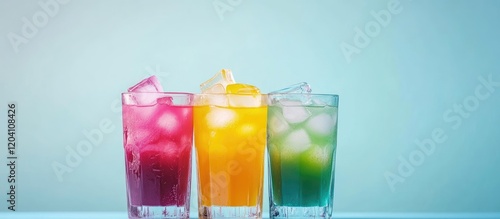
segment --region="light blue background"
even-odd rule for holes
[[[500,87],[496,87],[485,100],[480,100],[468,118],[458,117],[463,122],[453,130],[454,122],[446,121],[442,116],[456,104],[472,100],[480,77],[500,82],[500,69],[498,62],[500,55],[500,1],[400,1],[401,13],[391,15],[391,20],[371,37],[369,44],[347,60],[341,49],[342,42],[354,45],[355,29],[373,25],[372,11],[388,10],[388,0],[366,1],[227,1],[72,1],[60,5],[58,12],[25,44],[20,45],[17,54],[8,37],[9,33],[22,34],[23,16],[29,19],[42,10],[38,3],[50,1],[17,1],[1,0],[0,8],[0,137],[6,139],[6,108],[9,101],[18,102],[18,211],[125,211],[126,207],[123,152],[119,95],[130,86],[151,74],[157,74],[166,90],[198,92],[198,85],[223,67],[232,69],[237,81],[253,84],[267,92],[301,81],[308,81],[316,93],[335,93],[340,95],[339,126],[335,199],[335,211],[340,212],[500,212],[500,178],[498,174],[500,163]],[[113,128],[83,161],[59,181],[51,165],[55,162],[65,163],[66,147],[75,148],[78,143],[87,140],[83,132],[99,128],[100,122],[109,120]],[[432,137],[433,130],[441,128],[447,138],[435,148],[411,174],[391,187],[384,176],[388,171],[398,175],[399,157],[407,160],[419,150],[415,141]],[[6,199],[7,149],[0,149],[0,200]],[[219,3],[231,9],[219,14],[213,5]],[[196,183],[193,183],[192,210],[196,211]],[[0,201],[0,211],[7,211],[6,201]],[[266,184],[264,206],[268,205]]]

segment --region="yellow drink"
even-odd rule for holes
[[[260,216],[262,207],[263,170],[266,139],[267,106],[260,104],[260,94],[258,104],[253,106],[239,107],[227,106],[223,104],[198,104],[194,109],[195,149],[196,147],[198,174],[198,185],[200,216],[210,216],[210,212],[204,212],[206,207],[251,207],[256,209],[256,214]],[[229,104],[232,98],[240,98],[240,95],[213,95],[219,98],[229,98]],[[240,101],[252,100],[252,95],[242,95]]]

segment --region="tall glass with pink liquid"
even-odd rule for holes
[[[187,93],[157,92],[139,93],[130,92],[122,94],[122,111],[127,191],[128,208],[129,218],[189,218],[191,170],[192,136],[193,130],[193,119],[192,108],[193,94]]]

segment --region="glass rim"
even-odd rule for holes
[[[252,94],[242,94],[224,93],[196,93],[193,95],[198,96],[267,96],[269,95],[264,93]]]
[[[333,97],[338,98],[339,96],[339,94],[335,94],[321,93],[269,93],[268,96],[310,96],[327,97]]]
[[[191,96],[195,95],[194,93],[184,92],[122,92],[121,95],[125,95],[142,94],[166,94],[178,96]]]

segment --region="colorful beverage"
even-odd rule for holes
[[[193,119],[191,102],[193,98],[192,94],[170,93],[124,93],[122,106],[123,120],[125,159],[129,212],[130,218],[141,218],[160,217],[164,218],[175,217],[182,217],[187,218],[189,214],[189,204],[190,190]],[[147,96],[148,104],[142,104],[134,100]]]
[[[308,94],[309,101],[301,101],[301,96],[306,98],[306,94],[272,94],[268,97],[272,101],[268,109],[268,147],[270,172],[271,176],[269,177],[271,201],[271,217],[306,217],[310,216],[321,217],[327,217],[331,216],[333,198],[334,172],[334,162],[336,146],[337,126],[337,106],[338,96],[328,95],[318,95]]]
[[[237,217],[261,217],[263,181],[263,170],[266,134],[267,105],[260,103],[262,95],[210,94],[201,94],[199,100],[206,99],[206,102],[201,101],[194,106],[194,114],[195,146],[197,154],[198,177],[199,209],[200,218],[209,217],[227,217],[231,215]],[[232,107],[231,103],[239,105]],[[251,106],[244,104],[249,102]]]

